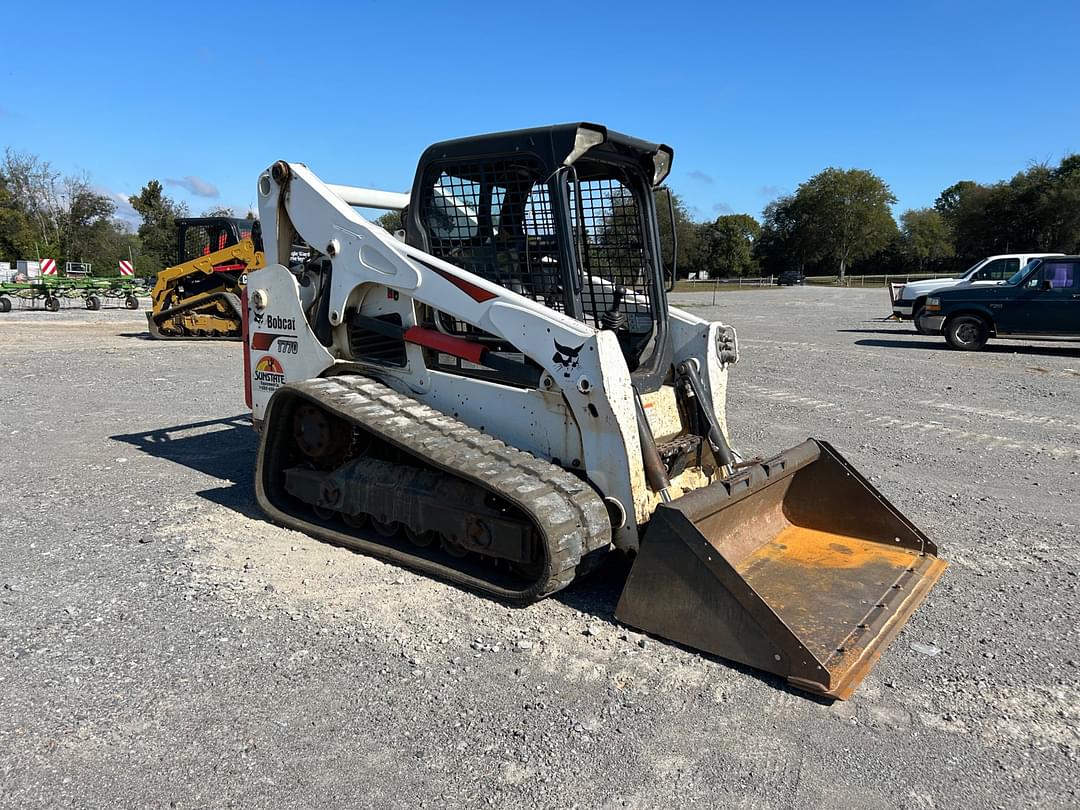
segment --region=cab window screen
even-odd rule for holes
[[[562,269],[549,188],[538,166],[526,159],[443,165],[435,170],[426,188],[420,218],[428,239],[431,254],[557,311],[564,312],[566,297],[562,282]]]
[[[200,224],[187,226],[183,234],[182,254],[179,259],[181,263],[186,262],[225,248],[234,243],[231,229],[224,225],[204,225]]]
[[[639,202],[632,190],[614,177],[584,179],[571,186],[571,219],[578,237],[583,270],[582,300],[587,322],[598,328],[609,329],[617,333],[648,334],[653,328],[650,275],[643,231],[644,218]]]

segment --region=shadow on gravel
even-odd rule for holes
[[[837,332],[842,333],[882,334],[902,336],[918,334],[913,329],[907,330],[900,328],[885,329],[887,328],[857,328],[855,329],[838,329]]]
[[[170,340],[153,338],[147,330],[140,332],[129,332],[119,333],[118,337],[151,341],[163,345],[171,343],[182,345],[189,345],[194,342],[208,343],[238,343],[239,341],[234,338],[212,338],[204,337],[193,339],[172,339]]]
[[[987,344],[979,353],[986,354],[1017,354],[1071,358],[1080,357],[1080,348],[1035,346],[1005,342]],[[911,341],[868,339],[855,341],[855,345],[883,348],[892,348],[954,351],[940,338],[934,341]]]
[[[231,417],[166,427],[147,432],[116,435],[110,438],[133,446],[149,455],[173,462],[213,477],[230,481],[230,485],[196,492],[202,497],[255,519],[265,519],[255,503],[253,491],[253,468],[259,436],[252,429],[249,415],[243,414]]]

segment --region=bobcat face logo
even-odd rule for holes
[[[553,356],[553,362],[562,369],[564,378],[569,378],[572,371],[578,367],[579,363],[579,354],[584,344],[580,345],[575,348],[562,345],[558,341],[554,341],[555,352]]]
[[[253,316],[256,326],[262,326],[264,319],[265,313],[257,311],[253,311]]]

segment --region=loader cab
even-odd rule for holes
[[[184,263],[237,244],[245,238],[250,238],[254,241],[257,252],[262,250],[261,230],[258,221],[241,218],[214,217],[176,219],[178,238],[176,265]]]
[[[663,266],[653,191],[665,178],[673,157],[669,147],[637,140],[589,123],[476,136],[434,145],[421,156],[405,222],[408,243],[555,311],[615,334],[640,391],[654,390],[662,383],[671,363]],[[477,338],[476,328],[437,314],[440,329]]]

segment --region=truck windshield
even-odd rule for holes
[[[1032,259],[1009,278],[1005,283],[1014,286],[1020,283],[1028,274],[1032,270],[1041,263],[1042,259]]]
[[[987,260],[984,259],[977,262],[961,274],[961,278],[967,279],[977,271]]]

